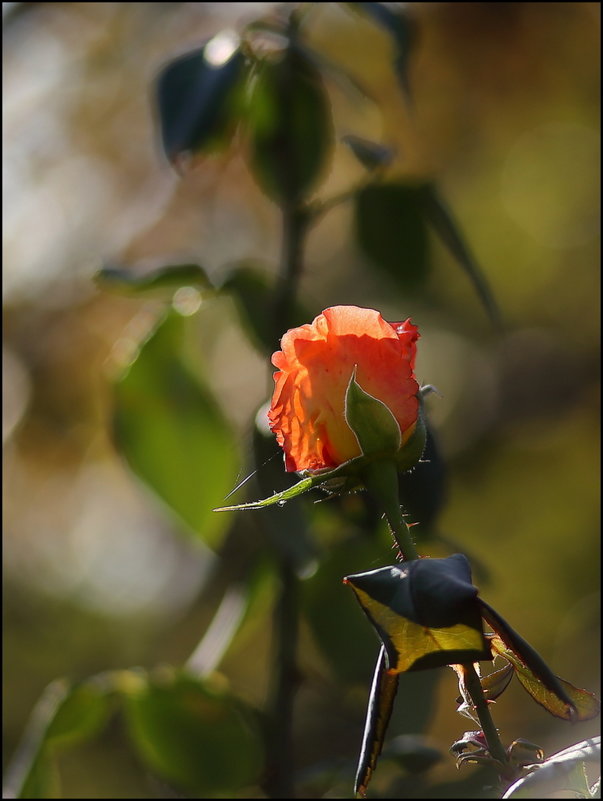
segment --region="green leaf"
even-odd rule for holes
[[[347,387],[345,399],[345,418],[356,438],[363,454],[367,456],[379,454],[395,454],[399,451],[402,439],[399,425],[390,409],[383,402],[366,392],[356,381],[356,369],[355,367]]]
[[[582,721],[592,719],[600,713],[600,703],[594,695],[586,690],[577,688],[570,683],[556,676],[556,681],[561,685],[566,701],[561,698],[543,683],[515,652],[508,648],[500,637],[495,635],[489,640],[493,650],[508,660],[515,669],[517,677],[522,685],[535,700],[552,714],[565,720],[572,721]],[[575,711],[568,705],[568,701],[572,704]]]
[[[560,705],[564,712],[558,716],[571,720],[575,719],[578,711],[573,700],[568,694],[560,679],[554,675],[549,667],[538,653],[491,607],[484,601],[480,599],[484,618],[494,630],[506,648],[504,656],[516,666],[520,680],[524,686],[536,700],[544,705],[551,704],[547,708],[554,714],[553,709]],[[553,704],[552,697],[558,700]],[[527,670],[520,670],[520,666]]]
[[[225,522],[211,512],[212,508],[225,497],[233,482],[237,465],[236,451],[232,432],[209,390],[186,364],[183,353],[184,338],[192,319],[169,312],[141,348],[138,357],[114,387],[114,428],[116,443],[136,475],[193,531],[208,545],[215,547],[223,535]]]
[[[199,49],[186,53],[165,66],[158,76],[156,84],[156,98],[159,123],[164,151],[172,162],[184,153],[209,149],[222,141],[229,133],[235,122],[237,110],[237,85],[241,83],[245,60],[238,48],[238,41],[229,32],[220,32]]]
[[[379,652],[370,693],[365,726],[354,788],[356,796],[365,797],[369,782],[376,767],[378,758],[382,750],[385,736],[392,712],[399,681],[399,674],[393,674],[387,669],[388,659],[384,646]]]
[[[354,135],[345,135],[341,141],[348,146],[359,162],[368,170],[372,172],[386,167],[390,164],[394,157],[395,153],[393,149]]]
[[[503,799],[518,798],[543,798],[550,794],[557,798],[561,792],[571,792],[577,797],[591,797],[584,770],[584,762],[600,762],[600,736],[576,744],[550,757],[542,763],[534,765],[532,772],[513,783],[502,796]]]
[[[417,289],[425,283],[429,272],[428,236],[423,207],[424,185],[403,183],[384,183],[365,187],[356,193],[354,210],[356,235],[361,249],[377,268],[393,280],[400,290],[405,291]]]
[[[352,587],[361,606],[383,642],[388,658],[388,669],[396,673],[459,663],[492,659],[489,648],[484,637],[476,588],[472,585],[469,565],[464,555],[457,554],[444,559],[422,559],[349,576],[345,579]]]
[[[109,713],[108,704],[107,688],[103,682],[93,679],[89,679],[73,687],[66,696],[63,702],[59,707],[47,730],[46,737],[47,741],[54,746],[62,747],[80,742],[94,736],[106,722]]]
[[[134,273],[130,270],[117,267],[105,267],[95,274],[94,280],[99,289],[113,291],[124,295],[163,294],[169,295],[181,287],[193,287],[202,291],[214,290],[203,268],[192,264],[181,265],[165,266],[144,274]]]
[[[249,166],[260,189],[276,202],[291,205],[299,204],[315,187],[325,170],[332,146],[332,124],[330,106],[320,73],[311,62],[300,50],[290,45],[279,60],[259,62],[249,84],[246,130],[250,148]]]
[[[142,681],[124,696],[128,726],[133,743],[148,766],[159,775],[198,797],[207,798],[225,796],[257,781],[261,768],[262,754],[259,733],[254,727],[251,712],[224,690],[217,687],[215,682],[164,669]]]
[[[400,473],[399,478],[399,486],[400,500],[403,508],[408,514],[411,521],[420,523],[421,540],[435,527],[438,516],[444,505],[446,497],[446,466],[441,454],[437,440],[423,410],[422,418],[425,425],[426,443],[420,459],[412,470]]]
[[[403,4],[397,4],[395,9],[381,2],[358,2],[347,4],[352,7],[356,7],[369,16],[391,36],[395,48],[394,69],[403,92],[407,100],[411,100],[411,94],[408,73],[408,63],[411,47],[414,42],[414,27],[406,9]]]
[[[58,775],[54,758],[56,752],[93,737],[106,722],[109,712],[107,692],[108,688],[104,682],[93,678],[72,686],[65,680],[54,681],[47,687],[33,710],[22,741],[6,773],[5,784],[6,797],[23,798],[43,798],[58,797]]]
[[[444,244],[469,277],[489,316],[492,323],[499,329],[502,325],[500,312],[484,275],[465,242],[458,226],[450,210],[441,197],[434,184],[426,184],[422,189],[424,214]]]

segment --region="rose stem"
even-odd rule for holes
[[[369,493],[373,498],[386,519],[393,537],[400,552],[401,561],[409,561],[418,559],[419,555],[412,540],[409,528],[403,518],[401,513],[399,499],[398,474],[394,461],[378,461],[369,465],[363,473],[363,481]]]
[[[411,537],[410,531],[401,514],[399,499],[398,476],[395,462],[375,462],[366,469],[363,475],[365,486],[374,499],[385,516],[394,539],[399,549],[402,561],[409,561],[420,558]],[[507,775],[508,758],[499,737],[487,704],[479,678],[472,663],[461,665],[464,676],[465,686],[474,706],[491,755],[501,764],[501,775]]]
[[[491,756],[502,764],[499,773],[503,776],[507,776],[509,761],[505,750],[501,742],[490,712],[489,706],[484,696],[481,683],[473,663],[461,664],[464,684],[474,706]]]

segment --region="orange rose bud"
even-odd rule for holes
[[[318,470],[335,467],[363,454],[357,435],[346,420],[346,396],[352,377],[364,392],[386,405],[400,428],[400,445],[404,446],[415,430],[419,413],[418,384],[413,373],[419,329],[408,320],[401,323],[387,323],[377,311],[353,306],[336,306],[327,309],[311,323],[288,331],[281,339],[282,350],[273,353],[272,362],[278,370],[274,375],[275,387],[268,416],[270,427],[284,451],[287,471]]]

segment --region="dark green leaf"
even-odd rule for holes
[[[391,37],[395,46],[394,70],[407,100],[411,100],[411,94],[408,73],[408,62],[411,49],[415,36],[414,26],[410,18],[405,4],[396,4],[395,8],[380,2],[356,2],[348,5],[358,8],[372,18],[374,22],[386,30]]]
[[[164,151],[171,162],[184,153],[207,149],[220,142],[229,132],[235,121],[237,109],[237,85],[241,83],[245,61],[232,35],[222,32],[211,39],[200,49],[186,53],[165,66],[158,76],[156,87],[158,114]]]
[[[271,355],[278,347],[278,337],[282,332],[275,336],[275,291],[274,280],[254,262],[242,262],[235,265],[229,272],[222,286],[222,290],[228,292],[234,300],[242,326],[255,346],[264,354]],[[298,302],[294,306],[289,323],[290,327],[301,325],[311,316]]]
[[[153,293],[164,293],[168,296],[181,287],[192,287],[202,290],[211,290],[212,286],[204,270],[197,265],[177,265],[163,267],[144,274],[134,273],[130,270],[117,267],[105,267],[94,276],[94,281],[100,289],[118,292],[119,294],[135,295]]]
[[[342,138],[342,142],[349,147],[357,159],[367,170],[372,171],[388,166],[393,159],[395,154],[393,149],[354,135],[347,135]]]
[[[546,686],[515,652],[506,646],[501,637],[495,635],[489,639],[493,650],[508,660],[514,668],[520,683],[535,700],[552,714],[556,716],[569,721],[573,720],[582,721],[596,717],[600,711],[600,703],[594,695],[586,690],[577,688],[570,683],[556,676],[554,678],[561,687],[567,700],[560,698],[558,694]],[[568,705],[568,701],[573,705],[573,709]]]
[[[538,653],[490,606],[480,598],[484,618],[494,630],[507,649],[502,655],[516,666],[521,665],[528,669],[528,673],[533,677],[543,694],[540,703],[544,703],[553,695],[564,709],[564,714],[559,715],[573,721],[577,713],[575,703],[565,690],[560,680],[554,675],[549,667]],[[533,694],[526,683],[522,681],[527,690]],[[544,694],[545,689],[550,692]],[[551,712],[553,709],[547,706]]]
[[[450,252],[467,274],[483,304],[493,324],[500,328],[501,324],[500,313],[485,277],[470,251],[450,210],[441,197],[433,184],[428,184],[423,187],[423,202],[425,216]]]
[[[228,795],[257,780],[261,767],[261,748],[259,732],[254,730],[251,713],[224,690],[220,690],[212,683],[166,669],[134,687],[126,697],[126,710],[130,733],[135,746],[149,767],[161,776],[198,797],[208,798]]]
[[[250,149],[249,164],[254,177],[262,191],[278,203],[297,204],[313,190],[325,170],[332,145],[332,126],[330,104],[319,72],[299,50],[290,46],[279,60],[258,62],[255,74],[250,81],[247,116],[247,133]]]
[[[399,478],[399,490],[402,507],[409,515],[409,519],[420,524],[421,538],[433,529],[440,512],[444,505],[446,494],[446,467],[441,455],[438,444],[428,420],[424,417],[426,428],[426,445],[420,460],[412,470],[400,473]]]
[[[425,283],[429,270],[428,237],[422,202],[424,186],[400,183],[384,183],[365,187],[355,194],[355,229],[359,244],[366,256],[404,291],[415,289]]]
[[[381,647],[377,661],[370,693],[365,727],[355,782],[355,794],[366,798],[366,791],[372,775],[376,767],[378,758],[382,750],[385,736],[392,712],[399,681],[399,675],[390,673],[387,669],[388,660],[385,648]]]
[[[115,386],[114,430],[117,444],[133,471],[167,504],[170,509],[208,544],[215,547],[223,533],[225,521],[210,511],[224,498],[231,487],[236,472],[237,458],[232,432],[208,389],[186,364],[183,355],[184,335],[193,318],[184,318],[170,311],[143,345],[136,360]]]
[[[352,587],[362,608],[380,636],[388,656],[388,669],[397,672],[435,667],[449,664],[478,661],[492,658],[483,633],[476,587],[472,585],[469,565],[464,555],[456,554],[444,559],[421,559],[350,576],[345,579]]]

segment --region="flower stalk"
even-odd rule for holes
[[[515,771],[511,768],[506,751],[500,740],[497,730],[490,713],[489,705],[485,698],[479,677],[473,664],[465,664],[459,666],[462,672],[463,682],[466,691],[469,696],[474,707],[491,756],[499,765],[498,770],[502,778],[515,778]]]

